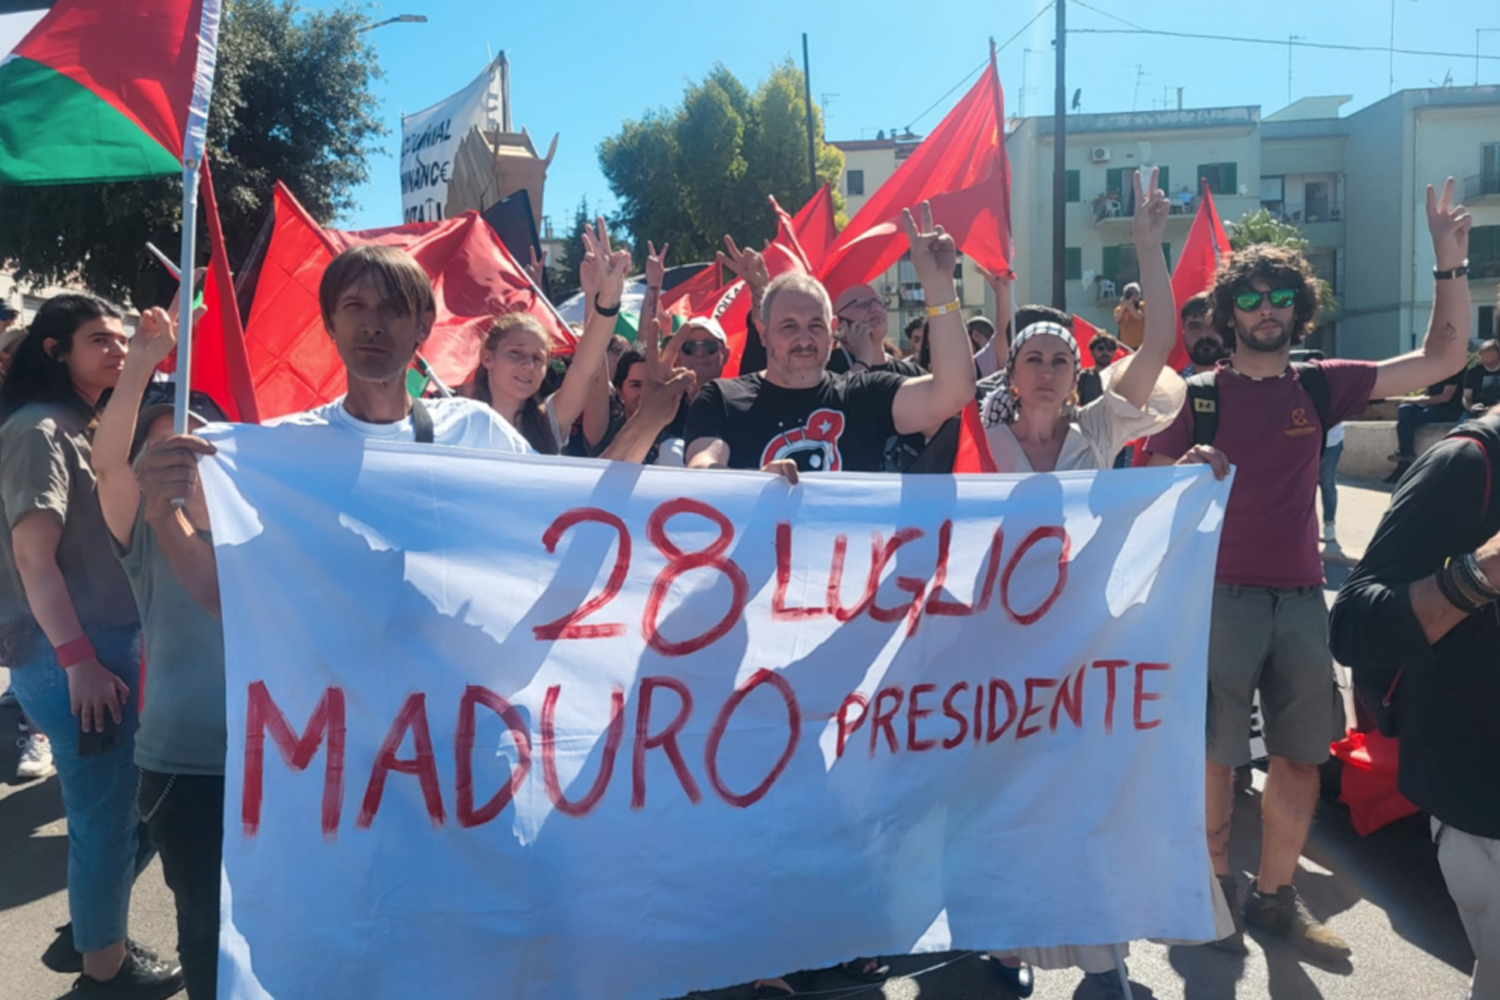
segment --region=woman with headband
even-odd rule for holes
[[[1110,469],[1117,454],[1128,441],[1157,432],[1171,423],[1186,399],[1185,382],[1165,368],[1175,337],[1176,310],[1162,244],[1170,205],[1164,193],[1156,189],[1157,170],[1152,168],[1148,185],[1138,170],[1134,176],[1136,190],[1133,234],[1145,298],[1151,305],[1140,350],[1101,372],[1104,394],[1087,405],[1078,406],[1077,388],[1081,370],[1079,346],[1068,329],[1054,322],[1031,323],[1015,337],[1001,382],[984,400],[982,410],[988,443],[999,472],[1043,472]]]

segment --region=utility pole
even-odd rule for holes
[[[1066,266],[1065,227],[1066,167],[1066,0],[1055,0],[1056,22],[1055,52],[1056,66],[1054,125],[1054,168],[1052,198],[1052,305],[1059,310],[1067,311],[1065,282]]]
[[[814,132],[814,117],[811,99],[807,33],[802,33],[802,40],[804,63],[804,94],[806,110],[806,122],[810,184],[808,197],[811,198],[818,190]]]

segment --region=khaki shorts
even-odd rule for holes
[[[1327,642],[1328,613],[1321,588],[1271,588],[1216,584],[1212,610],[1208,668],[1207,757],[1210,762],[1231,768],[1250,763],[1251,707],[1255,691],[1260,692],[1267,753],[1305,764],[1321,764],[1329,758],[1329,743],[1341,734],[1342,703]]]

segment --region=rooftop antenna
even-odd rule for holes
[[[1150,76],[1150,74],[1145,74],[1141,64],[1136,64],[1137,72],[1136,82],[1132,105],[1132,112],[1136,111],[1138,106],[1138,99],[1139,91],[1142,80]]]

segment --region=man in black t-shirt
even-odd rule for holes
[[[1385,482],[1392,484],[1399,482],[1415,459],[1415,438],[1418,427],[1425,424],[1458,421],[1462,410],[1460,395],[1465,373],[1461,370],[1442,382],[1428,386],[1425,396],[1403,400],[1397,410],[1397,427],[1398,449],[1394,459],[1398,465]]]
[[[1479,364],[1469,369],[1464,375],[1462,399],[1462,408],[1465,419],[1482,414],[1491,407],[1500,403],[1500,341],[1488,340],[1482,344],[1479,350]]]
[[[908,212],[904,219],[913,259],[928,303],[933,374],[909,378],[891,371],[863,371],[837,375],[824,370],[832,349],[833,306],[824,287],[805,273],[784,274],[768,285],[760,303],[759,325],[766,352],[765,369],[733,379],[719,379],[701,389],[690,410],[686,436],[688,467],[754,469],[775,472],[795,483],[799,472],[881,471],[887,439],[894,434],[931,433],[963,408],[974,393],[974,367],[953,278],[957,250],[951,237],[932,227],[929,207],[923,206],[923,231],[919,233]]]

